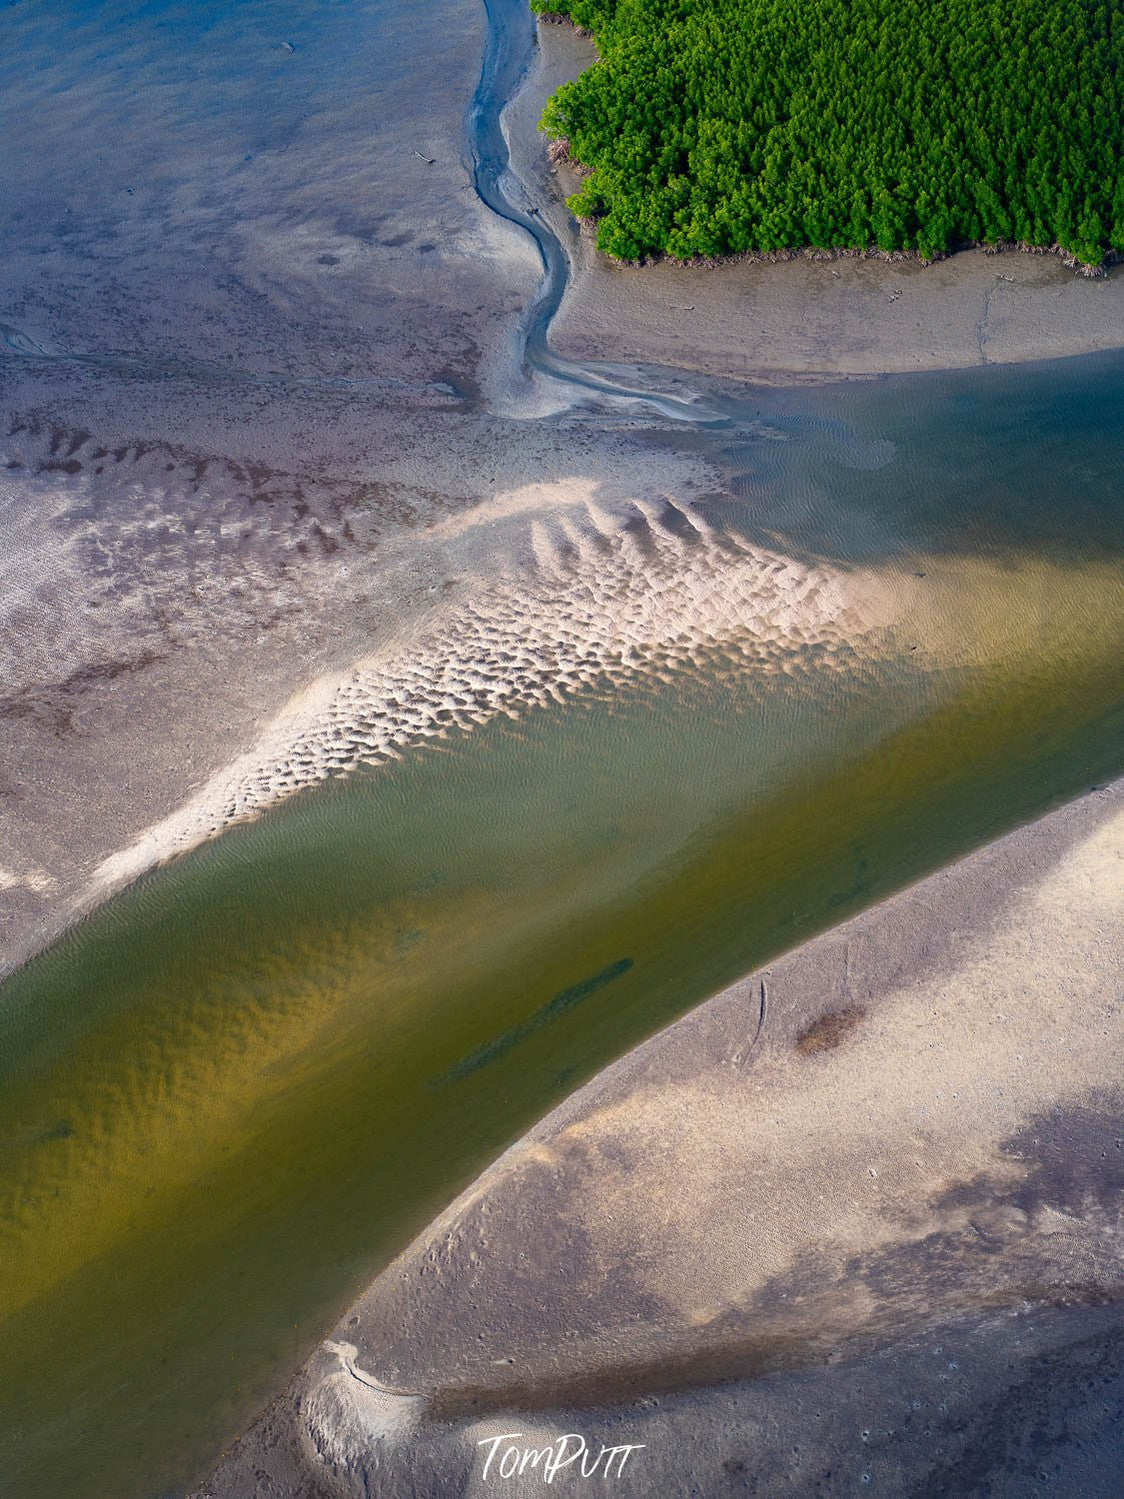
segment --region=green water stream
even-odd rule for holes
[[[755,963],[1120,767],[1112,572],[1080,547],[1047,563],[939,556],[928,567],[960,612],[935,634],[924,663],[907,653],[856,673],[697,677],[492,724],[387,769],[329,785],[141,880],[4,986],[0,1055],[0,1405],[0,1492],[21,1495],[146,1495],[183,1481],[274,1387],[363,1281],[503,1146],[598,1067]]]

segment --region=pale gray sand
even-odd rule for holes
[[[552,172],[546,158],[546,139],[534,131],[545,99],[563,80],[576,76],[595,56],[594,45],[567,26],[540,25],[540,63],[509,113],[509,135],[521,175],[540,182],[553,224],[572,256],[573,276],[551,333],[554,347],[567,358],[672,366],[720,377],[786,379],[862,375],[954,368],[1086,353],[1124,344],[1124,265],[1099,280],[1078,276],[1055,257],[965,251],[928,268],[912,261],[800,258],[776,264],[732,263],[714,269],[665,263],[626,268],[595,253],[589,231],[579,234],[560,198],[574,190],[577,178],[564,166]]]
[[[7,210],[0,238],[0,515],[0,725],[4,765],[0,787],[0,970],[15,964],[63,927],[84,903],[89,872],[236,755],[299,686],[424,603],[443,581],[428,561],[391,565],[387,537],[429,512],[472,500],[473,445],[485,441],[491,471],[505,465],[483,433],[463,432],[459,464],[417,457],[433,409],[454,413],[483,376],[482,348],[503,345],[540,272],[527,241],[478,204],[464,157],[463,112],[479,72],[484,11],[456,0],[431,10],[434,39],[420,59],[410,18],[377,5],[264,10],[170,3],[142,15],[109,0],[76,16],[68,6],[7,8],[0,57],[1,190]],[[420,86],[431,101],[423,118],[407,106]]]
[[[330,5],[264,14],[170,3],[147,20],[108,0],[84,14],[66,50],[57,48],[52,8],[6,12],[0,109],[9,150],[0,169],[7,214],[0,254],[0,512],[0,722],[4,763],[0,787],[0,972],[24,960],[109,887],[90,883],[96,869],[234,770],[295,696],[326,676],[341,676],[464,585],[459,558],[417,536],[432,524],[548,479],[622,494],[626,475],[637,499],[698,491],[698,462],[668,448],[659,464],[624,431],[501,419],[480,398],[501,397],[540,268],[530,240],[477,201],[465,146],[464,112],[479,74],[485,15],[477,4],[451,0],[428,18],[435,40],[420,48],[408,8],[341,12]],[[661,325],[660,278],[676,275],[708,291],[811,275],[837,287],[830,267],[731,268],[717,276],[665,267],[626,272],[597,263],[578,245],[578,278],[555,332],[560,349],[615,361],[651,360],[722,372],[836,370],[852,324],[885,331],[904,304],[825,303],[816,317],[832,337],[802,346],[790,318],[813,301],[768,298],[772,330],[732,360],[726,317],[682,313],[706,348],[688,348]],[[1080,343],[1052,324],[1019,347],[1031,354],[1118,342],[1118,283],[1076,283],[1051,263],[1005,258],[1002,273],[1054,277],[1033,305],[1096,307],[1097,340]],[[545,90],[578,63],[581,43],[564,27],[543,28],[546,63],[510,111],[507,130],[530,182],[546,160],[534,126]],[[1014,357],[998,335],[1011,285],[1004,282],[988,304],[988,357]],[[844,269],[858,278],[918,274],[861,264]],[[879,343],[876,368],[915,367]],[[963,256],[929,275],[966,276]]]
[[[376,1281],[289,1389],[226,1457],[198,1498],[485,1493],[479,1441],[510,1431],[538,1448],[573,1430],[600,1444],[644,1443],[613,1488],[627,1494],[956,1494],[1109,1493],[1116,1476],[1113,1428],[1124,1383],[1119,1347],[1124,1270],[1120,1249],[1121,957],[1117,940],[1124,907],[1124,784],[1119,782],[1002,839],[743,980],[600,1075],[508,1152]],[[503,1491],[537,1493],[542,1476],[529,1473]]]
[[[691,500],[705,490],[709,473],[702,464],[694,476],[683,462],[667,468],[679,503],[658,496],[659,455],[649,454],[643,475],[622,475],[619,492],[608,478],[523,486],[431,526],[427,534],[464,586],[344,672],[328,673],[295,696],[245,754],[129,847],[104,861],[95,873],[98,886],[113,887],[328,777],[397,759],[423,743],[486,724],[500,715],[515,719],[571,697],[702,674],[718,658],[762,680],[797,671],[801,651],[815,652],[818,673],[850,675],[861,657],[868,667],[906,649],[897,636],[915,633],[923,604],[900,578],[800,564],[790,557],[717,532]],[[473,556],[486,547],[491,577],[483,578]],[[502,561],[513,550],[527,559]]]
[[[463,591],[467,514],[560,474],[576,493],[642,501],[698,492],[697,461],[668,453],[660,465],[627,433],[502,424],[475,401],[503,386],[517,320],[540,275],[528,241],[481,209],[472,192],[461,121],[479,69],[483,13],[453,0],[428,13],[424,48],[408,15],[387,32],[387,8],[305,7],[293,34],[275,34],[258,11],[215,11],[211,32],[197,30],[204,6],[168,7],[182,39],[170,50],[119,6],[112,36],[88,29],[60,50],[47,8],[6,13],[20,34],[3,54],[5,224],[0,279],[8,352],[3,370],[4,653],[0,887],[5,965],[17,962],[62,928],[90,900],[93,871],[185,802],[258,741],[293,695],[326,675],[351,682],[356,665]],[[749,1187],[721,1175],[729,1153],[684,1130],[682,1157],[710,1187],[689,1198],[657,1133],[662,1119],[746,1125],[751,1101],[728,1091],[717,1111],[689,1091],[729,1077],[725,1026],[744,1039],[755,1013],[751,984],[716,1003],[621,1067],[499,1167],[479,1205],[513,1224],[502,1243],[470,1215],[449,1275],[419,1277],[421,1300],[396,1278],[427,1263],[424,1245],[381,1279],[359,1326],[336,1339],[361,1345],[355,1366],[448,1390],[449,1423],[425,1416],[409,1481],[434,1494],[461,1480],[473,1435],[456,1402],[597,1400],[600,1386],[622,1389],[622,1358],[646,1391],[654,1362],[681,1383],[759,1355],[744,1329],[765,1270],[803,1226],[792,1201],[766,1257],[745,1257],[725,1206],[749,1212]],[[715,300],[713,315],[689,296],[655,294],[672,268],[622,273],[585,256],[557,331],[558,348],[623,362],[652,360],[728,374],[915,368],[921,343],[887,277],[919,275],[871,266],[838,267],[871,286],[856,303],[824,266],[679,273]],[[930,364],[1067,352],[1119,342],[1119,283],[1076,283],[1052,263],[1003,260],[991,269],[1046,276],[1037,323],[1010,322],[1017,284],[937,300]],[[1105,1272],[1095,1171],[1089,1201],[1071,1203],[1065,1184],[1020,1218],[983,1220],[1012,1274],[1053,1287],[1072,1248],[1081,1287]],[[883,1256],[814,1307],[840,1337],[884,1304],[896,1309],[897,1262],[928,1220],[905,1224],[905,1237],[866,1240],[867,1217],[842,1223],[833,1253]],[[677,1419],[682,1441],[703,1448],[717,1421],[743,1433],[742,1449],[723,1449],[733,1475],[760,1446],[741,1397],[706,1393],[632,1410],[625,1429]],[[1102,1336],[1096,1313],[1017,1324],[1022,1350]],[[939,1194],[933,1218],[962,1268],[977,1234]],[[319,1431],[347,1460],[349,1428],[323,1413],[357,1381],[323,1387]],[[622,1204],[609,1199],[617,1148],[649,1163]],[[416,1405],[362,1415],[394,1439],[417,1425]],[[774,1373],[751,1396],[774,1401],[782,1427],[791,1389]],[[993,1355],[957,1397],[966,1407],[995,1380]],[[268,1483],[232,1466],[226,1493],[269,1492]],[[499,1320],[468,1317],[460,1295],[471,1284]],[[822,291],[757,294],[802,273]],[[954,1138],[938,1142],[964,1178],[973,1163]],[[327,1477],[281,1479],[281,1492],[304,1493]],[[515,136],[528,151],[542,149],[514,111]],[[580,1425],[561,1408],[525,1423]],[[415,1320],[414,1341],[389,1335],[403,1313]],[[787,1347],[804,1333],[772,1310]],[[858,348],[868,322],[895,335]],[[564,1246],[566,1277],[544,1255],[552,1242]],[[1071,333],[1094,307],[1097,335]],[[634,1068],[658,1068],[647,1094]],[[802,1142],[778,1135],[778,1161]],[[881,1387],[877,1363],[853,1375]],[[928,275],[959,277],[964,258]],[[844,1446],[824,1426],[820,1451]],[[660,1211],[669,1194],[691,1213]],[[645,1254],[630,1251],[640,1222]]]
[[[372,3],[224,7],[211,0],[162,0],[140,12],[120,0],[98,0],[80,11],[54,3],[5,9],[0,114],[6,148],[1,173],[6,209],[0,272],[0,321],[18,332],[20,345],[57,357],[93,353],[213,365],[214,371],[425,384],[447,371],[474,380],[481,355],[497,342],[495,320],[512,319],[538,283],[538,258],[524,235],[485,209],[472,190],[463,133],[463,113],[479,75],[486,21],[483,5],[447,0],[429,6],[423,47],[411,8]]]
[[[653,467],[626,436],[497,421],[482,400],[506,381],[520,317],[542,275],[531,239],[484,208],[473,190],[463,117],[480,73],[486,15],[474,0],[449,0],[428,11],[424,46],[409,7],[312,5],[260,11],[169,1],[149,14],[106,0],[76,17],[64,6],[6,11],[0,62],[0,127],[11,147],[0,164],[0,188],[8,209],[0,241],[0,972],[21,962],[106,891],[92,872],[185,802],[253,745],[289,701],[327,673],[342,673],[464,587],[464,563],[427,527],[550,476],[636,494],[688,488],[698,462],[668,454]]]

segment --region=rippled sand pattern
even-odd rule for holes
[[[117,884],[326,778],[398,758],[407,748],[482,724],[501,714],[516,719],[532,708],[625,684],[668,683],[681,674],[714,669],[717,651],[725,671],[743,676],[839,670],[864,636],[869,650],[889,619],[872,577],[805,565],[712,527],[696,505],[636,499],[613,511],[596,502],[592,485],[529,486],[529,490],[487,502],[478,521],[462,516],[445,527],[445,538],[462,543],[467,533],[514,522],[523,528],[524,564],[503,564],[494,582],[479,581],[467,598],[440,608],[417,627],[340,676],[323,678],[291,702],[253,749],[213,778],[194,800],[99,867],[99,879]]]

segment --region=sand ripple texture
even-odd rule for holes
[[[457,600],[435,608],[372,655],[298,693],[249,752],[214,775],[193,799],[97,868],[96,882],[117,885],[326,778],[397,759],[409,748],[470,730],[501,715],[516,720],[533,709],[634,686],[669,684],[686,674],[720,671],[746,680],[852,669],[857,655],[879,654],[891,619],[874,578],[805,564],[713,528],[697,504],[648,499],[611,506],[598,501],[592,482],[527,485],[431,528],[431,538],[477,576]]]

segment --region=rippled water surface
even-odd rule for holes
[[[339,711],[362,707],[363,724],[316,720],[297,748],[337,766],[362,757],[346,732],[403,756],[325,783],[139,880],[0,989],[0,1492],[26,1499],[176,1493],[287,1375],[352,1294],[519,1132],[605,1063],[746,970],[902,884],[1121,769],[1120,358],[707,399],[708,428],[672,428],[651,442],[696,451],[726,477],[722,493],[640,505],[579,498],[511,517],[464,543],[463,561],[488,583],[415,644],[413,666],[463,702],[445,739],[412,739],[386,709],[410,652],[373,667]],[[526,329],[546,368],[575,387],[597,383],[549,361],[543,316]],[[171,6],[167,46],[182,68],[192,12]],[[293,8],[259,6],[278,48]],[[213,62],[208,108],[239,83]],[[496,158],[484,159],[486,187],[501,192]],[[580,441],[596,440],[596,418],[586,411]]]
[[[1099,398],[1111,361],[906,381],[794,397],[789,434],[722,436],[741,497],[714,507],[725,536],[827,568],[873,612],[871,629],[821,645],[780,641],[761,656],[728,635],[708,653],[457,734],[394,765],[328,784],[141,880],[4,986],[0,1039],[3,1475],[6,1492],[150,1494],[192,1470],[269,1391],[357,1286],[526,1125],[603,1063],[742,971],[909,879],[1120,768],[1121,737],[1114,696],[1119,644],[1119,415]]]

